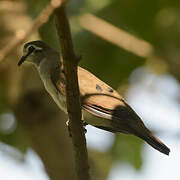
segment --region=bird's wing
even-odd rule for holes
[[[163,153],[169,155],[170,149],[165,145],[155,136],[146,128],[144,124],[138,116],[132,109],[125,101],[116,91],[89,72],[82,68],[78,66],[78,78],[82,103],[82,108],[92,114],[96,116],[101,117],[107,119],[112,119],[112,125],[110,126],[106,124],[98,125],[94,124],[97,127],[108,131],[115,132],[131,133],[139,137],[144,140],[153,147]],[[62,93],[66,93],[62,81],[58,81],[56,84],[57,89]]]
[[[112,115],[119,115],[115,112],[121,111],[127,108],[127,105],[125,101],[120,95],[119,93],[88,71],[80,67],[78,67],[78,78],[82,103],[82,108],[96,116],[108,119],[112,119]],[[118,111],[115,110],[118,108]],[[121,115],[122,117],[122,112]]]
[[[119,93],[88,71],[80,67],[78,67],[78,79],[80,91],[82,108],[92,114],[96,116],[101,117],[107,119],[112,119],[112,116],[117,119],[131,119],[133,115],[137,116],[135,112],[131,109],[125,101],[120,95]],[[56,81],[55,85],[59,92],[63,95],[65,95],[64,77],[63,79],[61,74],[60,80]],[[136,119],[135,116],[134,119]],[[54,79],[56,78],[51,78]]]

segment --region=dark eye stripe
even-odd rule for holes
[[[32,52],[36,49],[32,46],[28,47],[28,52]]]

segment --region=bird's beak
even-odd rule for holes
[[[18,67],[19,66],[26,60],[27,56],[27,55],[23,56],[22,56],[18,63]]]
[[[22,56],[18,63],[18,67],[19,66],[27,59],[27,57],[35,50],[33,49],[29,51],[24,55]]]

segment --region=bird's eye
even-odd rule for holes
[[[29,46],[28,48],[28,52],[33,52],[35,50],[34,46]]]

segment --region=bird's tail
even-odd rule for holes
[[[170,151],[170,150],[164,143],[163,145],[163,141],[162,143],[160,139],[159,139],[151,132],[145,127],[144,126],[143,131],[142,130],[140,134],[139,132],[133,133],[137,136],[144,140],[150,145],[157,150],[167,155],[169,155]]]

